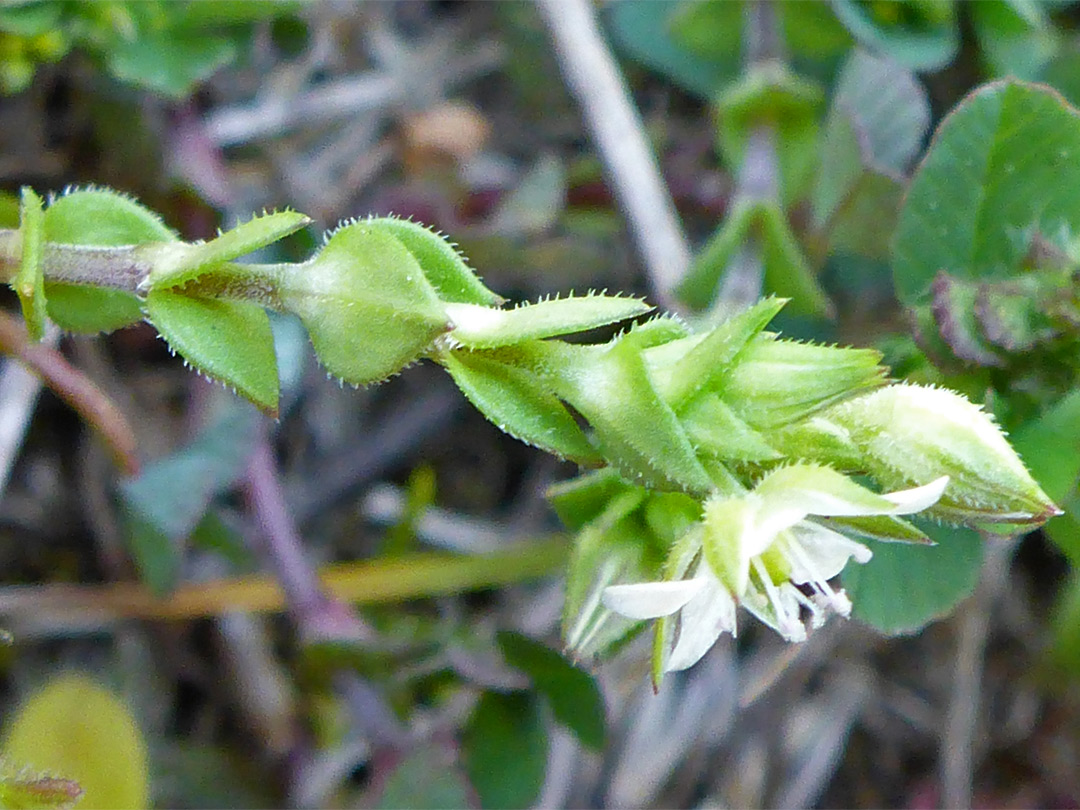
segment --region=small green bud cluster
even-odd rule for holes
[[[557,337],[643,316],[652,309],[639,299],[591,293],[505,308],[446,240],[418,224],[388,217],[343,224],[312,259],[299,264],[249,265],[235,260],[307,225],[307,217],[293,212],[267,213],[201,244],[181,243],[150,211],[112,192],[86,189],[55,199],[46,209],[33,192],[24,192],[21,230],[0,235],[0,266],[21,298],[30,331],[39,333],[46,314],[65,328],[100,332],[146,317],[195,368],[234,387],[269,412],[276,412],[278,377],[266,307],[292,312],[304,322],[318,357],[330,373],[353,385],[378,382],[425,356],[442,365],[469,400],[498,427],[519,439],[594,470],[553,490],[553,505],[577,538],[569,569],[564,627],[568,647],[580,656],[606,653],[644,621],[655,619],[654,676],[695,663],[722,632],[735,632],[739,605],[794,642],[806,638],[805,616],[816,627],[831,613],[847,615],[851,603],[828,582],[852,559],[866,563],[871,550],[848,535],[898,542],[931,542],[905,515],[916,514],[970,526],[1036,526],[1058,513],[985,412],[945,389],[888,383],[878,352],[789,341],[764,329],[786,301],[770,298],[707,330],[696,330],[669,316],[638,322],[606,343],[565,342]]]

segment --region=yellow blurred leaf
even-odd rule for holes
[[[3,747],[3,756],[11,765],[23,765],[33,770],[77,781],[84,791],[79,810],[138,808],[148,807],[147,758],[143,737],[124,702],[114,694],[81,674],[65,674],[55,678],[23,705],[9,728]]]

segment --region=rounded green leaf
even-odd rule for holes
[[[106,189],[84,189],[70,192],[53,200],[44,213],[45,237],[47,242],[112,247],[158,242],[172,242],[178,238],[155,213],[120,193]],[[142,321],[141,305],[135,295],[120,290],[46,281],[47,311],[52,321],[67,331],[92,334],[114,330]]]
[[[415,258],[423,270],[424,274],[443,301],[489,306],[501,303],[502,298],[484,286],[464,258],[447,239],[419,223],[394,217],[368,219],[365,224],[371,229],[385,231],[403,244]]]
[[[281,297],[286,308],[299,316],[308,331],[317,355],[326,369],[344,381],[357,385],[382,381],[418,359],[430,349],[435,339],[451,327],[442,305],[413,254],[394,236],[364,221],[336,230],[320,253],[310,262],[292,267],[282,280]]]
[[[169,290],[151,290],[146,299],[147,316],[173,349],[198,371],[229,386],[267,412],[276,416],[278,405],[279,385],[273,337],[268,316],[261,306],[251,303],[189,297]]]
[[[844,586],[853,604],[853,616],[886,633],[914,632],[935,619],[947,614],[963,599],[970,595],[977,583],[983,555],[983,541],[977,531],[931,525],[926,532],[938,545],[870,542],[874,557],[867,564],[847,566],[842,576]]]

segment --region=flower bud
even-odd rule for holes
[[[1040,524],[1061,512],[1036,483],[989,414],[959,394],[943,388],[903,384],[896,384],[846,401],[830,408],[822,416],[847,430],[853,444],[862,452],[867,471],[888,489],[921,484],[946,474],[951,480],[940,500],[927,512],[930,516],[970,526],[989,523]]]

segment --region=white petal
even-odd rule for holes
[[[704,577],[686,580],[668,581],[615,585],[605,588],[602,597],[603,604],[608,608],[628,618],[638,620],[652,619],[673,614],[689,602],[705,585]]]
[[[949,481],[949,476],[943,476],[927,484],[919,487],[882,494],[884,498],[895,504],[897,508],[889,513],[897,515],[917,513],[930,507],[940,499]]]
[[[837,575],[845,566],[849,559],[853,558],[862,565],[872,558],[872,553],[868,547],[832,530],[806,520],[791,529],[791,541],[799,544],[811,562],[812,566],[805,565],[799,554],[788,554],[787,559],[791,566],[790,577],[796,583],[827,580]]]
[[[736,605],[728,590],[713,576],[702,577],[706,582],[705,586],[697,596],[685,606],[680,616],[679,638],[666,664],[665,671],[675,671],[685,669],[696,663],[713,645],[721,634],[728,632],[736,633]]]

